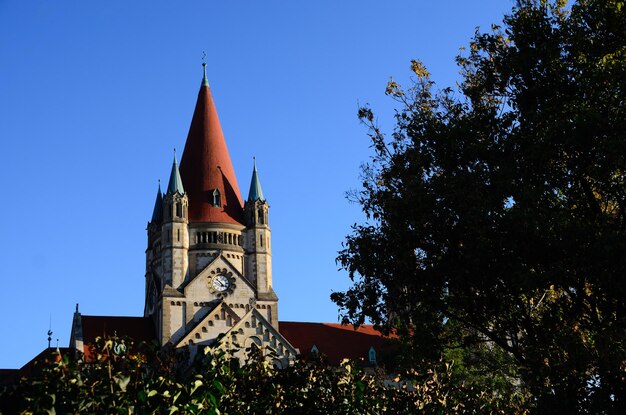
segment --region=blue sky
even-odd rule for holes
[[[54,1],[0,0],[0,137],[4,154],[0,169],[2,175],[0,259],[0,368],[20,367],[47,346],[46,334],[51,320],[54,343],[67,347],[75,303],[87,315],[141,315],[143,310],[146,225],[151,215],[158,180],[167,181],[174,147],[183,148],[200,83],[202,51],[207,53],[207,73],[240,187],[247,195],[252,167],[252,156],[256,156],[263,191],[270,204],[275,289],[279,296],[280,320],[338,322],[337,307],[328,299],[331,292],[348,288],[347,273],[339,271],[334,259],[351,224],[364,220],[359,208],[345,200],[345,191],[359,187],[359,166],[371,156],[367,133],[356,117],[358,105],[369,103],[379,116],[379,123],[386,132],[393,128],[393,102],[383,94],[390,75],[402,84],[409,80],[410,59],[422,59],[439,86],[453,86],[459,78],[454,58],[479,26],[485,31],[513,6],[513,0],[313,1]]]

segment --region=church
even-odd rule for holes
[[[163,191],[159,185],[152,215],[147,227],[144,317],[123,323],[136,325],[134,332],[155,338],[163,345],[170,343],[176,347],[189,347],[192,357],[200,347],[211,346],[235,350],[235,356],[245,362],[245,350],[258,349],[263,355],[272,356],[273,366],[282,367],[293,362],[300,352],[279,332],[278,311],[278,298],[273,288],[272,271],[272,246],[268,202],[264,197],[256,165],[253,169],[247,198],[243,201],[206,75],[206,64],[203,64],[204,73],[184,150],[178,163],[175,154],[167,187]],[[79,350],[84,348],[89,322],[99,327],[107,322],[84,318],[76,311],[69,345]],[[108,317],[108,332],[121,334],[112,318]]]
[[[144,316],[140,317],[94,316],[82,315],[76,305],[68,350],[89,353],[88,345],[99,336],[128,336],[137,341],[157,341],[161,344],[188,348],[191,356],[206,346],[222,348],[244,362],[251,351],[262,355],[278,368],[286,367],[299,358],[306,358],[312,354],[325,356],[332,365],[344,358],[359,360],[366,365],[376,365],[377,353],[386,349],[387,339],[370,326],[353,327],[338,324],[279,321],[278,297],[274,289],[272,269],[272,247],[269,204],[264,194],[255,161],[252,169],[247,197],[242,198],[206,75],[206,64],[203,64],[203,75],[185,146],[179,164],[175,154],[167,187],[163,189],[159,186],[147,231]]]

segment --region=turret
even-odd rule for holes
[[[148,236],[148,245],[146,251],[145,298],[144,317],[153,316],[156,310],[157,294],[162,289],[161,278],[162,273],[161,268],[161,249],[162,243],[161,238],[161,234],[163,219],[163,195],[161,190],[160,181],[159,182],[158,189],[151,220],[148,224],[147,228]]]
[[[271,243],[271,233],[269,225],[269,206],[263,194],[255,161],[254,164],[250,188],[249,195],[244,207],[246,226],[246,247],[248,271],[248,275],[257,290],[257,297],[259,301],[278,301],[272,286],[272,266]],[[272,324],[276,324],[275,315],[273,319],[269,319]],[[272,314],[277,314],[276,305],[274,305],[274,309]]]
[[[188,266],[188,259],[187,255],[189,247],[188,224],[188,198],[185,192],[181,178],[176,157],[174,155],[174,159],[167,191],[163,199],[163,223],[161,233],[161,237],[163,253],[163,286],[170,286],[176,289],[184,282]]]

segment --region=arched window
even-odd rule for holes
[[[369,363],[372,364],[376,364],[376,352],[373,346],[371,347],[370,348],[368,354]]]
[[[176,202],[176,217],[182,217],[182,203],[178,202],[177,204]]]
[[[212,205],[215,207],[221,207],[221,197],[220,193],[218,189],[214,189],[212,193]]]
[[[311,347],[310,354],[313,356],[318,356],[319,354],[319,350],[315,344]]]

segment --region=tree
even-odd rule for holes
[[[299,362],[286,369],[275,369],[265,360],[252,358],[243,366],[222,351],[207,348],[190,364],[184,350],[145,344],[134,344],[130,339],[99,338],[91,348],[93,359],[89,361],[65,355],[40,364],[28,379],[23,379],[16,385],[0,388],[0,414],[68,414],[72,413],[165,414],[383,414],[504,414],[517,413],[517,402],[479,391],[455,382],[449,365],[408,378],[385,378],[365,372],[349,362],[343,362],[340,368],[328,366],[320,362]]]
[[[423,64],[412,61],[413,84],[405,90],[392,79],[385,92],[398,102],[395,132],[388,138],[378,126],[371,108],[360,108],[359,117],[369,128],[374,151],[371,162],[362,168],[363,188],[351,194],[365,211],[366,223],[354,226],[337,260],[354,281],[351,289],[330,296],[341,308],[344,321],[360,324],[369,318],[378,328],[402,332],[416,360],[423,363],[453,353],[453,347],[470,353],[482,344],[511,361],[521,388],[533,394],[532,407],[539,413],[614,413],[626,406],[626,164],[626,4],[613,0],[579,0],[567,8],[564,1],[519,0],[500,28],[494,25],[489,33],[477,32],[458,62],[463,78],[458,88],[436,90]]]

